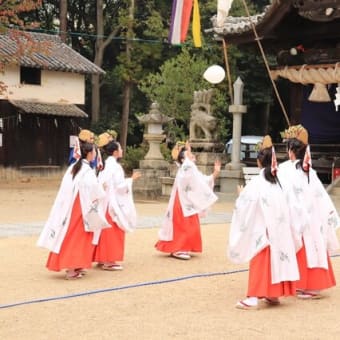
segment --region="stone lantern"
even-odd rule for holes
[[[160,148],[160,143],[164,140],[165,136],[163,133],[163,124],[167,123],[173,119],[167,116],[162,114],[159,110],[159,105],[157,102],[153,102],[150,109],[149,113],[141,116],[137,117],[140,123],[144,124],[146,128],[146,132],[143,136],[149,145],[149,149],[144,159],[145,160],[140,161],[140,168],[167,168],[168,164],[161,153]]]
[[[138,117],[139,122],[145,125],[145,131],[143,136],[149,145],[149,149],[144,159],[139,162],[139,167],[138,171],[142,174],[142,179],[134,182],[134,194],[135,194],[142,198],[154,199],[162,195],[162,189],[161,178],[169,175],[169,163],[164,158],[160,150],[160,143],[165,139],[165,135],[163,133],[163,125],[174,119],[165,115],[160,112],[158,103],[152,102],[149,113]]]

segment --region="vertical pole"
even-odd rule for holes
[[[233,116],[233,127],[232,142],[233,140],[232,148],[232,152],[231,159],[232,169],[240,169],[241,143],[242,119],[242,114],[244,113],[236,112],[232,112]]]
[[[222,39],[224,56],[226,70],[227,72],[228,85],[229,91],[230,101],[232,105],[233,103],[233,96],[232,83],[230,69],[229,61],[228,56],[227,45],[224,39],[224,38]]]

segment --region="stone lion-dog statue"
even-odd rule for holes
[[[191,113],[190,124],[189,128],[190,140],[204,140],[211,141],[216,140],[216,136],[217,120],[213,115],[212,117],[210,101],[212,97],[213,93],[213,88],[208,90],[194,91],[194,102],[191,106]]]

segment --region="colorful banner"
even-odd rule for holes
[[[194,45],[196,47],[201,47],[201,40],[200,33],[201,29],[200,24],[200,18],[198,0],[173,0],[172,9],[170,29],[169,36],[169,42],[172,44],[179,44],[185,42],[190,22],[191,13],[193,8],[193,21],[192,26]]]
[[[193,22],[192,26],[193,36],[194,46],[196,47],[200,47],[202,46],[201,39],[201,32],[200,17],[198,0],[194,0],[193,18]]]

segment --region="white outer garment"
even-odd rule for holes
[[[306,251],[307,263],[308,268],[321,268],[328,269],[328,262],[327,255],[332,253],[339,249],[339,244],[336,232],[340,225],[340,218],[332,201],[318,177],[314,169],[310,168],[309,173],[309,184],[307,175],[300,169],[295,168],[298,161],[288,160],[280,165],[279,177],[283,187],[288,194],[290,210],[292,215],[294,226],[299,233],[300,240],[304,242]]]
[[[299,279],[299,273],[296,255],[297,250],[301,247],[294,229],[291,224],[291,220],[285,194],[279,185],[268,182],[264,177],[264,169],[262,169],[259,174],[251,179],[241,192],[236,201],[231,223],[229,239],[229,244],[227,254],[231,261],[235,263],[241,263],[248,262],[262,250],[270,245],[271,263],[271,270],[272,284],[287,281],[295,281]]]
[[[63,177],[60,187],[48,218],[37,242],[38,246],[46,248],[55,253],[59,253],[62,244],[69,226],[72,210],[76,196],[79,191],[81,209],[85,231],[91,231],[86,220],[86,216],[93,207],[93,202],[99,202],[99,212],[102,223],[101,228],[107,228],[111,225],[105,220],[102,202],[105,196],[105,192],[99,184],[94,171],[86,160],[82,160],[82,166],[80,170],[72,180],[72,169],[76,163],[72,164],[66,171]],[[93,244],[97,244],[100,230],[96,230],[93,234]]]
[[[206,209],[216,202],[218,198],[213,192],[214,180],[212,175],[206,176],[199,171],[195,163],[187,158],[184,161],[178,169],[172,189],[166,213],[161,227],[159,231],[159,239],[163,241],[169,241],[173,240],[173,210],[176,193],[178,191],[180,203],[182,208],[184,217],[191,216],[195,214],[204,214]]]
[[[106,160],[104,169],[98,175],[99,182],[103,185],[106,193],[106,197],[104,203],[104,211],[108,210],[112,219],[118,226],[120,228],[126,232],[131,232],[137,227],[137,215],[135,205],[133,199],[132,182],[133,182],[132,178],[126,178],[122,167],[113,156],[109,156]]]

